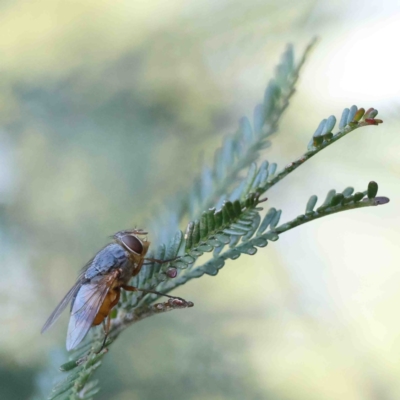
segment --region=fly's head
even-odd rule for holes
[[[132,230],[126,230],[118,232],[113,236],[114,240],[125,249],[128,254],[128,256],[133,262],[139,263],[145,256],[148,250],[150,243],[147,239],[147,232],[140,229],[136,229]]]

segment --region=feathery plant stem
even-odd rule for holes
[[[377,184],[371,180],[366,191],[357,193],[352,196],[353,188],[346,188],[347,196],[342,193],[337,193],[333,189],[328,193],[324,203],[315,211],[313,209],[317,200],[317,196],[312,196],[307,205],[305,213],[300,215],[294,219],[276,227],[281,216],[281,212],[271,208],[262,221],[256,218],[256,227],[247,238],[243,234],[243,238],[240,244],[236,244],[221,254],[215,254],[213,258],[200,266],[190,269],[185,270],[173,281],[169,281],[163,287],[163,292],[167,293],[192,279],[200,277],[206,274],[214,276],[225,265],[225,261],[229,259],[235,260],[242,254],[254,255],[257,251],[257,247],[266,247],[269,241],[274,241],[278,240],[280,234],[304,224],[326,216],[340,212],[361,208],[382,205],[388,203],[389,199],[385,197],[375,197],[377,192]],[[315,204],[310,208],[310,200]],[[268,226],[271,228],[268,231],[263,233]],[[258,234],[254,234],[258,227]]]
[[[372,199],[365,199],[358,203],[353,203],[347,204],[339,208],[332,207],[327,208],[324,212],[316,213],[312,215],[302,215],[296,218],[277,227],[273,232],[279,235],[308,222],[310,222],[320,218],[340,212],[362,208],[382,205],[388,203],[389,199],[385,197],[377,197]]]
[[[336,124],[336,118],[332,116],[321,121],[312,138],[305,153],[278,173],[276,164],[265,161],[258,167],[255,162],[261,149],[269,145],[268,139],[277,129],[279,121],[293,93],[300,69],[312,45],[311,44],[295,68],[292,46],[288,47],[266,91],[263,104],[255,108],[253,126],[246,117],[241,119],[239,130],[230,137],[225,138],[223,146],[217,150],[213,169],[206,167],[191,191],[175,204],[175,209],[170,211],[168,220],[174,222],[158,230],[162,231],[158,245],[153,243],[148,255],[149,259],[172,260],[164,263],[149,262],[129,284],[137,288],[167,293],[192,279],[201,277],[205,274],[215,276],[228,260],[237,260],[242,254],[253,255],[261,248],[279,239],[279,235],[302,224],[339,212],[384,204],[390,200],[385,197],[377,197],[378,185],[371,180],[366,190],[354,193],[353,187],[348,187],[341,192],[329,191],[321,205],[314,210],[318,200],[316,195],[311,196],[305,208],[305,212],[294,219],[279,225],[282,211],[271,207],[265,215],[260,215],[266,200],[262,197],[265,192],[309,159],[354,130],[371,125],[379,125],[382,121],[376,118],[378,111],[372,108],[366,110],[353,106],[343,111],[337,134],[332,132]],[[101,327],[92,329],[92,335],[71,354],[71,360],[61,366],[61,371],[70,371],[66,379],[55,387],[49,398],[70,400],[91,399],[99,389],[98,381],[89,381],[110,346],[123,330],[133,324],[151,316],[177,309],[188,308],[194,304],[178,298],[154,304],[160,295],[140,292],[129,293],[122,291],[120,303],[111,313],[111,328],[106,344],[107,348],[102,349],[103,331]],[[187,225],[185,236],[176,226],[175,221],[180,221],[186,214],[196,216]],[[205,253],[211,253],[209,259],[201,265],[195,264]],[[247,176],[240,179],[240,172],[248,168]]]
[[[310,146],[310,150],[296,160],[290,163],[281,171],[272,178],[263,189],[263,191],[266,191],[276,184],[308,160],[318,153],[356,129],[366,126],[375,125],[375,123],[367,122],[368,121],[363,121],[357,124],[354,123],[348,126],[336,135],[331,138],[330,140],[326,141],[319,147]],[[379,123],[382,121],[378,119]]]
[[[167,286],[163,290],[166,293],[185,283],[191,279],[199,277],[198,272],[193,273],[193,271],[207,270],[207,266],[215,263],[215,260],[224,261],[231,259],[236,255],[238,250],[243,250],[250,247],[265,247],[268,241],[277,241],[279,235],[306,223],[313,221],[322,217],[341,212],[355,209],[381,205],[387,203],[388,199],[384,197],[371,198],[367,198],[357,203],[353,202],[337,207],[326,207],[323,211],[308,213],[305,215],[301,215],[294,219],[249,240],[234,248],[232,248],[210,261],[195,269],[190,273],[175,280],[169,282],[175,282],[169,290]],[[187,307],[182,304],[175,304],[171,299],[167,302],[163,303],[158,303],[154,305],[137,307],[130,313],[125,315],[118,325],[116,325],[112,333],[115,337],[128,326],[143,319],[153,315]],[[217,265],[221,263],[217,262]],[[210,275],[216,275],[208,273]]]
[[[269,146],[267,139],[278,130],[278,124],[284,112],[289,104],[289,100],[295,92],[294,88],[299,78],[299,73],[315,43],[315,38],[306,48],[301,59],[295,68],[294,65],[293,47],[289,44],[282,58],[281,62],[276,69],[276,74],[275,79],[271,80],[266,90],[264,98],[264,104],[257,106],[254,111],[254,134],[247,118],[240,119],[240,126],[233,137],[233,141],[238,146],[243,146],[242,153],[238,152],[237,157],[229,167],[229,171],[223,179],[219,180],[213,190],[201,203],[198,208],[200,210],[194,216],[196,219],[202,211],[214,206],[220,197],[226,194],[237,180],[240,172],[247,167],[258,158],[258,152],[265,147]],[[216,150],[214,171],[211,172],[213,178],[218,179],[218,164],[217,157],[225,150],[223,146]],[[244,147],[240,142],[243,135],[251,136],[251,139]],[[289,59],[289,65],[284,64]]]

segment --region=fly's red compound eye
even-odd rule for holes
[[[126,246],[127,249],[137,254],[141,255],[143,251],[143,246],[141,241],[136,237],[132,235],[126,235],[121,238],[122,243]]]

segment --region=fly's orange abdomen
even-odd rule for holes
[[[111,311],[112,308],[117,304],[119,299],[120,289],[118,288],[114,288],[116,289],[110,289],[101,306],[93,322],[93,325],[98,325],[102,323],[104,319],[108,316]]]

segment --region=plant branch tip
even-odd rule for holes
[[[377,197],[373,199],[372,199],[375,205],[382,205],[386,204],[390,202],[390,199],[382,196],[383,197]],[[368,199],[366,199],[362,201],[368,201]]]

